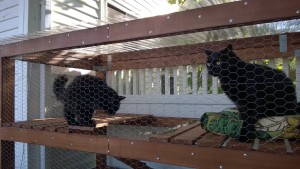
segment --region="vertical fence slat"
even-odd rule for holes
[[[123,75],[124,71],[118,71],[118,91],[119,95],[123,95],[124,94],[123,90],[124,92],[123,87],[123,77],[124,73]]]
[[[207,69],[206,65],[203,65],[202,68],[202,73],[201,71],[202,77],[202,87],[201,94],[205,95],[206,93],[207,95]]]
[[[137,81],[138,77],[137,78],[138,74],[137,70],[133,69],[135,70],[132,70],[132,75],[133,79],[131,80],[133,80],[132,85],[133,83],[133,95],[137,95],[138,91],[138,85]]]
[[[112,73],[111,86],[113,89],[117,90],[117,82],[116,81],[117,71],[113,71]]]
[[[156,90],[156,94],[161,95],[161,69],[160,68],[156,68],[156,85],[157,83]]]
[[[212,80],[212,88],[213,94],[218,94],[218,78],[217,77],[213,77]]]
[[[188,85],[187,80],[187,66],[183,66],[182,69],[182,90],[183,94],[187,94],[188,93],[187,89]]]
[[[145,93],[145,70],[144,69],[140,69],[138,70],[139,76],[139,95],[144,95]]]
[[[274,68],[276,68],[275,61],[275,59],[270,59],[268,66]]]
[[[125,80],[125,90],[126,88],[125,92],[126,90],[126,95],[130,95],[131,94],[130,89],[130,77],[131,79],[130,74],[131,74],[130,70],[126,70],[125,72],[124,70]]]
[[[145,69],[145,94],[147,95],[151,95],[152,87],[152,69]]]
[[[183,74],[182,76],[183,72],[182,74],[183,70],[183,68],[184,67],[180,66],[178,68],[178,75],[177,79],[178,85],[178,95],[184,94],[183,93],[183,76],[182,78]]]
[[[195,96],[197,93],[198,88],[197,81],[197,65],[193,65],[192,68],[192,92]]]
[[[289,76],[289,59],[287,58],[283,58],[283,70],[287,76],[288,78]]]
[[[178,71],[177,67],[173,67],[172,70],[173,68],[173,79],[174,77],[173,81],[174,81],[173,85],[174,91],[174,95],[178,95],[178,86],[177,81]]]
[[[106,74],[106,79],[105,79],[108,86],[112,87],[112,75],[113,77],[112,71],[107,71]]]
[[[165,68],[165,93],[166,95],[170,95],[170,68]]]

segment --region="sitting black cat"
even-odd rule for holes
[[[243,62],[233,51],[232,46],[230,43],[228,47],[218,52],[214,52],[209,50],[204,50],[207,56],[207,63],[208,73],[219,78],[221,85],[221,87],[226,95],[235,103],[238,109],[240,117],[244,121],[238,141],[245,142],[256,137],[254,125],[260,118],[271,116],[278,116],[293,115],[299,113],[299,108],[297,101],[295,89],[290,78],[286,77],[285,72],[265,66]]]
[[[102,109],[106,110],[108,115],[114,115],[118,110],[120,106],[120,101],[126,98],[119,95],[102,80],[98,77],[86,75],[76,77],[65,89],[65,85],[68,80],[65,76],[60,76],[55,79],[54,84],[54,93],[59,101],[61,101],[64,105],[64,116],[67,121],[69,125],[86,126],[95,127],[95,123],[92,118],[94,111],[98,109]]]

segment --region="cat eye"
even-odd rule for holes
[[[217,63],[215,64],[219,66],[221,63],[221,61],[219,60],[216,62]]]

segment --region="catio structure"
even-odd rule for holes
[[[174,166],[197,168],[297,168],[300,151],[299,133],[296,133],[294,138],[275,138],[268,140],[255,139],[251,142],[243,143],[225,134],[218,134],[202,129],[199,119],[206,112],[219,112],[234,105],[220,89],[217,78],[207,75],[205,49],[217,51],[231,44],[241,59],[281,69],[295,82],[298,99],[300,98],[299,77],[297,70],[299,66],[300,34],[299,35],[300,2],[296,0],[285,2],[278,0],[253,0],[233,2],[159,16],[105,25],[92,28],[44,36],[13,42],[0,46],[1,65],[1,126],[0,130],[1,148],[1,168],[15,168],[17,149],[15,142],[21,142],[30,145],[40,145],[46,147],[45,163],[60,168],[85,168],[76,164],[87,154],[79,154],[85,152],[90,153],[94,164],[91,168],[105,168],[114,167],[108,161],[113,158],[132,168],[151,168],[160,162]],[[105,80],[108,85],[126,97],[116,115],[108,116],[98,110],[93,117],[96,123],[95,128],[81,126],[68,126],[64,117],[42,116],[25,121],[15,121],[15,63],[18,61],[72,68],[77,68],[94,71],[96,76]],[[53,152],[62,153],[71,151],[67,159],[62,159]],[[58,113],[62,113],[63,109],[55,109]],[[45,94],[53,95],[50,89]],[[35,114],[29,109],[28,114]]]

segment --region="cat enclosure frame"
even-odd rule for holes
[[[158,16],[148,18],[129,21],[45,36],[13,42],[0,46],[1,68],[1,126],[0,130],[1,148],[0,158],[2,168],[14,168],[14,142],[20,142],[81,151],[97,153],[97,158],[109,155],[119,159],[133,168],[146,167],[141,160],[172,164],[182,166],[200,168],[296,168],[299,164],[300,143],[296,142],[291,145],[285,142],[267,143],[262,145],[256,144],[256,148],[250,143],[240,144],[233,140],[226,142],[225,138],[220,136],[201,144],[201,137],[207,132],[199,128],[199,123],[178,130],[171,134],[162,135],[155,137],[150,141],[146,141],[106,136],[105,126],[111,123],[141,124],[163,126],[163,120],[168,120],[171,127],[190,119],[177,118],[150,117],[146,115],[115,115],[121,119],[110,120],[105,116],[100,118],[109,120],[99,122],[99,134],[77,134],[61,126],[53,126],[46,120],[37,121],[33,123],[19,122],[14,122],[14,84],[15,70],[14,59],[43,64],[97,70],[97,75],[103,78],[108,76],[107,72],[122,69],[136,69],[177,66],[178,62],[174,64],[173,59],[179,59],[181,65],[203,64],[206,60],[203,50],[207,48],[220,50],[220,46],[224,47],[229,43],[234,43],[236,50],[240,51],[242,58],[248,60],[261,59],[252,54],[258,52],[272,52],[272,56],[266,54],[263,59],[278,57],[286,57],[293,56],[296,49],[300,49],[300,33],[294,32],[285,34],[288,48],[285,53],[273,49],[279,47],[280,35],[271,35],[191,44],[187,44],[187,48],[195,50],[182,50],[178,53],[176,52],[181,46],[106,54],[93,55],[89,54],[79,54],[73,51],[69,52],[67,50],[100,45],[112,45],[120,43],[172,36],[190,33],[207,31],[280,21],[285,21],[300,18],[300,2],[296,0],[291,0],[287,2],[280,0],[253,0],[251,1],[240,1]],[[185,141],[174,144],[169,144],[176,136]],[[97,161],[97,168],[105,168],[105,161]],[[279,149],[271,149],[277,145],[281,145]],[[75,55],[77,59],[67,58]],[[79,128],[71,130],[84,130]],[[156,55],[150,55],[155,51]],[[296,64],[300,59],[296,58]],[[296,86],[300,86],[299,80]],[[265,152],[268,148],[271,152]],[[187,140],[191,144],[186,144]]]

